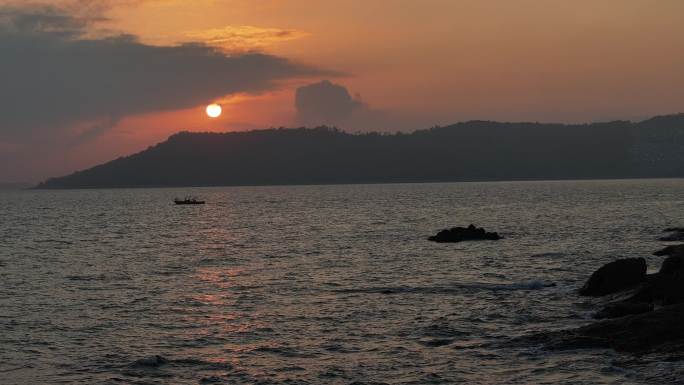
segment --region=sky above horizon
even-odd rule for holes
[[[684,112],[684,2],[676,0],[514,0],[357,0],[335,1],[299,0],[280,1],[218,0],[86,0],[26,1],[0,0],[0,47],[4,53],[0,68],[4,76],[0,99],[0,182],[21,181],[34,182],[87,167],[144,149],[179,131],[231,131],[284,126],[334,125],[350,131],[404,131],[474,119],[507,121],[584,122],[620,119],[639,120],[654,115]],[[210,120],[203,111],[213,101],[224,106],[221,117]]]

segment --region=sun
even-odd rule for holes
[[[211,104],[206,107],[206,114],[211,118],[216,118],[220,116],[222,112],[222,108],[219,104],[213,103],[215,104]]]

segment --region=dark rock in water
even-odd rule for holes
[[[646,262],[644,258],[627,258],[614,261],[603,266],[593,273],[589,279],[578,293],[583,296],[601,296],[627,289],[644,281],[646,277]]]
[[[498,240],[503,238],[496,232],[488,232],[482,228],[478,228],[472,224],[467,227],[455,227],[443,230],[434,236],[430,236],[428,240],[440,243],[468,241],[475,240]]]
[[[616,318],[628,315],[645,313],[654,310],[654,304],[646,302],[637,302],[633,303],[628,301],[619,301],[621,302],[612,303],[607,305],[600,311],[593,316],[597,319]]]
[[[671,255],[664,260],[661,266],[660,271],[661,274],[671,274],[682,271],[684,268],[684,254],[674,254],[676,255]]]
[[[684,303],[684,271],[677,271],[677,272],[667,275],[663,277],[663,290],[662,303],[666,305]]]
[[[575,335],[585,338],[592,339],[596,342],[600,341],[607,347],[611,347],[618,351],[624,351],[638,353],[643,353],[655,350],[661,352],[684,351],[684,327],[681,326],[684,319],[684,304],[668,306],[649,312],[617,319],[604,321],[582,327],[577,330]]]
[[[598,296],[620,292],[622,300],[608,304],[593,317],[600,319],[612,318],[571,330],[538,333],[533,335],[516,338],[510,342],[540,343],[551,349],[610,348],[615,350],[637,354],[651,354],[666,355],[668,360],[684,360],[684,253],[680,251],[684,244],[659,250],[655,255],[670,255],[664,260],[659,273],[646,275],[646,264],[643,258],[622,259],[605,265],[595,272],[580,291],[581,295]]]
[[[164,357],[159,355],[147,357],[135,361],[129,366],[136,367],[158,367],[166,364],[170,361]]]
[[[645,282],[636,292],[633,296],[624,301],[634,304],[641,303],[651,303],[664,305],[680,303],[684,302],[684,270],[669,269],[665,268],[666,273],[661,272],[659,273],[648,275]]]
[[[659,241],[670,242],[680,241],[684,241],[684,232],[678,232],[662,237],[658,238]]]
[[[679,244],[681,245],[673,245],[667,246],[653,253],[656,256],[660,256],[675,255],[680,254],[684,255],[684,244]]]
[[[611,348],[617,351],[639,354],[655,353],[662,354],[678,354],[684,352],[684,328],[681,323],[684,318],[684,304],[663,307],[649,312],[596,322],[576,329],[538,333],[533,335],[516,338],[510,341],[513,344],[524,344],[535,343],[542,344],[547,348],[553,350],[565,350],[603,348]]]
[[[684,241],[684,228],[678,227],[674,227],[672,228],[668,228],[664,230],[664,232],[668,232],[672,233],[666,236],[662,237],[661,237],[657,240],[662,241]]]

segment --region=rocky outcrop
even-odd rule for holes
[[[467,227],[455,227],[443,230],[434,236],[430,236],[428,240],[440,243],[457,242],[479,240],[498,240],[503,238],[496,232],[487,232],[485,229],[476,227],[472,223]]]
[[[619,351],[640,354],[658,353],[667,355],[669,360],[684,360],[684,254],[665,249],[660,251],[660,255],[672,254],[663,263],[658,273],[646,275],[645,259],[641,258],[622,259],[603,266],[593,274],[581,290],[582,295],[598,295],[613,294],[621,299],[607,304],[593,316],[604,320],[575,329],[534,334],[513,340],[542,343],[550,349],[609,348]]]
[[[679,244],[681,245],[673,245],[667,246],[653,253],[656,256],[663,256],[680,254],[684,254],[684,244]]]
[[[684,328],[681,323],[684,318],[684,304],[663,307],[649,312],[601,321],[572,330],[566,330],[534,335],[521,338],[524,340],[542,343],[548,348],[554,350],[562,350],[588,348],[611,348],[617,351],[641,354],[653,353],[666,354],[671,354],[671,359],[681,359],[684,352]]]
[[[637,353],[643,353],[655,350],[660,352],[677,350],[684,351],[684,328],[681,323],[684,316],[684,304],[663,307],[651,312],[601,322],[583,327],[578,330],[578,334],[585,337],[604,340],[606,346],[616,350]]]
[[[662,274],[673,274],[684,270],[684,254],[677,253],[669,256],[664,260],[662,264],[659,272]]]
[[[603,266],[593,273],[589,279],[579,291],[579,294],[583,296],[601,296],[621,291],[642,283],[646,277],[646,262],[644,258],[627,258],[614,261]]]
[[[662,293],[661,304],[666,305],[684,303],[684,271],[681,270],[671,274],[663,276],[662,283]]]
[[[653,303],[641,302],[621,301],[619,302],[611,303],[607,305],[600,311],[596,313],[593,317],[597,319],[616,318],[628,315],[645,313],[653,310],[654,306]]]
[[[671,233],[665,236],[659,238],[660,241],[684,241],[684,228],[680,227],[671,227],[673,228],[668,228],[664,229],[664,233],[665,232]]]
[[[619,317],[630,314],[637,314],[646,312],[648,308],[653,309],[654,305],[660,306],[684,302],[684,255],[677,254],[668,257],[664,260],[658,273],[647,275],[641,284],[635,288],[633,292],[625,299],[607,304],[604,308],[595,315],[595,318],[610,318]]]

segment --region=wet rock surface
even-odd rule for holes
[[[668,354],[674,359],[681,359],[684,352],[684,327],[682,323],[684,316],[684,303],[660,308],[649,312],[596,322],[573,330],[556,331],[528,336],[520,338],[515,342],[528,342],[533,341],[544,345],[551,350],[566,350],[592,348],[611,348],[617,351],[639,354],[657,353]]]
[[[627,258],[614,261],[603,266],[594,272],[579,292],[581,296],[601,296],[613,293],[630,288],[644,281],[646,277],[647,266],[644,258]]]
[[[655,306],[651,303],[643,302],[636,302],[622,301],[620,302],[612,303],[607,305],[600,311],[595,314],[594,318],[598,319],[615,318],[633,314],[642,314],[653,310]]]
[[[669,233],[668,235],[659,238],[660,241],[684,241],[684,227],[670,227],[672,228],[667,228],[662,231]]]
[[[683,270],[684,266],[684,253],[675,253],[677,254],[672,254],[665,259],[662,264],[660,270],[660,274],[673,274]]]
[[[441,230],[438,234],[429,237],[428,240],[440,243],[445,243],[480,240],[498,240],[503,238],[496,232],[488,232],[483,228],[479,228],[472,224],[467,227],[455,227],[448,229]]]
[[[684,254],[684,244],[679,244],[681,245],[673,245],[667,246],[653,253],[656,256],[663,256],[680,254]]]

